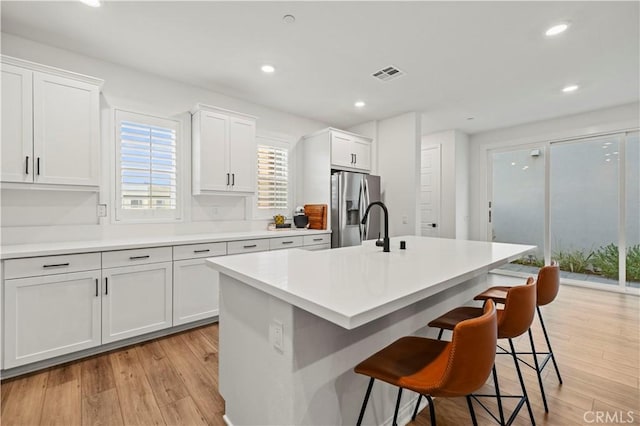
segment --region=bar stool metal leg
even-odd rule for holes
[[[547,332],[539,306],[537,306],[538,317],[540,321],[549,352],[560,384],[564,383],[563,382],[555,358]]]
[[[477,426],[478,425],[473,406],[472,400],[470,395],[467,395],[466,397],[467,403],[472,421],[473,426]],[[494,366],[494,370],[495,372],[495,368]]]
[[[412,421],[415,421],[418,411],[422,396],[422,394],[419,394],[419,397],[416,404],[412,417]]]
[[[436,426],[436,421],[435,408],[432,397],[428,395],[425,395],[428,401],[430,413],[430,417],[431,423],[432,426]]]
[[[363,418],[370,395],[375,378],[371,378],[369,382],[368,386],[360,413],[358,418],[357,425],[357,426],[361,426]]]
[[[400,386],[398,389],[398,394],[395,408],[393,420],[392,424],[393,426],[397,426],[397,419],[399,408],[400,403],[403,389]]]
[[[527,393],[525,385],[520,368],[519,363],[513,342],[511,338],[508,339],[510,346],[511,354],[513,358],[516,370],[518,377],[522,390],[524,398],[530,418],[532,426],[535,426],[535,421],[533,413]],[[507,424],[511,424],[513,421],[519,410],[517,407],[509,420],[508,420]]]
[[[549,413],[546,397],[543,383],[542,379],[541,372],[537,357],[533,336],[531,329],[529,328],[528,333],[531,346],[533,359],[536,372],[543,402],[544,408],[546,413]]]
[[[501,396],[498,382],[498,378],[496,369],[495,364],[495,362],[493,367],[492,372],[496,394],[497,402],[499,413],[500,425],[505,425],[504,417],[504,413],[502,405],[502,400]]]

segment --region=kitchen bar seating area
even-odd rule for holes
[[[219,325],[214,324],[40,372],[2,382],[2,420],[5,425],[84,424],[148,424],[141,419],[156,419],[158,424],[223,425],[224,403],[217,390],[218,342]],[[564,383],[561,387],[554,373],[545,376],[549,413],[545,414],[540,393],[533,391],[529,394],[538,425],[582,425],[596,418],[599,412],[617,413],[630,424],[640,422],[637,411],[628,418],[628,412],[636,410],[639,393],[633,382],[639,380],[637,343],[627,337],[640,334],[636,296],[613,294],[597,290],[566,286],[561,289],[555,302],[545,307],[546,325],[554,344],[554,351],[563,375]],[[470,424],[468,406],[465,398],[434,398],[438,424]],[[496,359],[501,387],[506,392],[519,392],[519,384],[514,380],[513,361],[499,355]],[[489,274],[488,285],[521,285],[523,280]],[[411,425],[426,426],[430,424],[428,409],[423,409]],[[479,425],[495,424],[494,420],[480,409],[475,409]],[[535,390],[536,378],[533,370],[523,369],[526,385]],[[528,337],[515,338],[516,351],[526,351],[530,349]],[[534,321],[533,331],[536,344],[544,345],[540,324]],[[628,320],[628,327],[624,330],[614,328],[614,317]],[[480,392],[491,394],[494,390],[490,379]],[[516,420],[515,425],[531,424],[526,415]],[[357,390],[358,409],[365,391]],[[497,411],[496,403],[487,398],[486,404]],[[393,413],[394,403],[386,406],[389,416]],[[357,415],[344,424],[356,424]],[[23,410],[25,402],[31,409]]]

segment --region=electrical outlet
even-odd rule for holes
[[[100,217],[107,217],[107,205],[105,204],[97,204],[97,216]]]
[[[284,333],[283,326],[282,322],[276,320],[272,320],[270,324],[269,331],[270,341],[274,348],[283,353],[284,347]]]
[[[403,215],[402,218],[402,223],[404,224],[408,224],[408,217],[407,215]]]

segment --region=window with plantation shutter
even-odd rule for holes
[[[137,219],[179,219],[178,190],[177,150],[179,121],[116,110],[116,161],[117,165],[116,188],[116,220]]]
[[[288,207],[288,149],[274,146],[257,144],[257,205],[258,209],[277,209],[286,210]]]

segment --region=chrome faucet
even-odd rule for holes
[[[376,201],[369,204],[366,209],[363,218],[361,222],[363,225],[367,222],[369,212],[372,206],[377,205],[383,209],[384,213],[384,230],[385,234],[382,242],[378,239],[375,244],[379,247],[382,246],[383,248],[383,252],[390,252],[389,226],[388,217],[388,210],[384,203]]]

